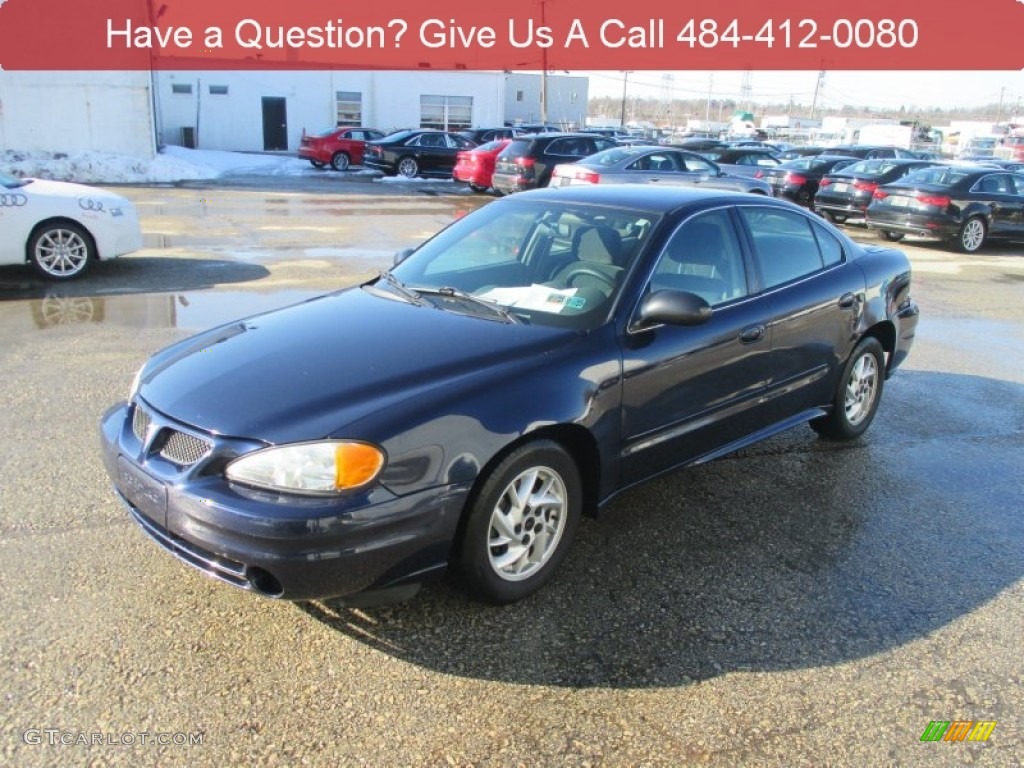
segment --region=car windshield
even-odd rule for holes
[[[907,175],[901,180],[900,184],[925,184],[943,186],[953,186],[964,180],[973,171],[946,167],[935,167],[915,171]]]
[[[447,227],[391,271],[394,276],[422,298],[444,308],[474,314],[472,304],[486,303],[508,310],[518,321],[583,329],[595,327],[605,320],[627,276],[658,220],[651,213],[585,205],[509,200],[482,208]]]
[[[409,129],[399,130],[385,136],[378,141],[387,142],[393,142],[402,140],[413,134],[413,131]]]
[[[624,160],[638,156],[643,153],[644,150],[633,147],[617,147],[604,150],[585,158],[585,162],[589,165],[611,166],[615,165]]]
[[[872,159],[854,163],[844,168],[844,174],[851,175],[881,175],[896,167],[899,163],[892,160]]]

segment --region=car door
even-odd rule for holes
[[[853,334],[865,302],[865,282],[862,272],[849,261],[843,242],[814,217],[799,212],[764,206],[743,206],[740,215],[749,236],[760,281],[771,312],[770,330],[772,342],[771,372],[766,382],[764,394],[772,420],[776,421],[829,402],[834,392],[834,383],[852,348]]]
[[[660,169],[656,179],[652,178],[652,182],[657,184],[679,186],[693,186],[708,180],[710,176],[717,174],[717,169],[708,161],[693,153],[675,150],[666,150],[660,153],[671,164],[671,168]]]
[[[1015,193],[1016,201],[1015,203],[1017,211],[1014,223],[1015,225],[1015,236],[1019,239],[1024,239],[1024,174],[1011,174],[1011,180]]]
[[[642,295],[661,290],[681,290],[699,294],[712,306],[710,319],[699,325],[687,327],[663,325],[644,329],[631,322],[623,340],[622,479],[625,485],[701,456],[705,456],[764,425],[758,404],[769,374],[770,338],[770,311],[766,297],[752,295],[744,249],[737,233],[735,216],[726,208],[699,213],[681,223],[670,236],[655,263]]]
[[[993,173],[981,177],[972,187],[972,193],[990,209],[989,234],[996,236],[1014,236],[1018,230],[1021,211],[1021,196],[1016,193],[1016,186],[1011,175],[1007,173]]]

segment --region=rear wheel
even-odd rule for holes
[[[973,253],[979,251],[984,243],[986,235],[986,226],[984,221],[979,217],[975,216],[970,218],[962,224],[956,238],[956,245],[959,250],[965,253]]]
[[[348,169],[350,165],[350,159],[347,153],[339,151],[332,156],[331,164],[333,169],[337,171],[344,171]]]
[[[467,587],[478,597],[496,604],[509,603],[527,596],[548,582],[568,552],[579,520],[582,496],[580,475],[575,462],[561,446],[549,439],[522,445],[499,463],[485,480],[471,503],[457,555],[457,565]]]
[[[811,427],[823,437],[838,440],[852,440],[864,433],[873,421],[880,401],[884,382],[885,358],[884,351],[878,340],[872,337],[866,337],[858,344],[846,363],[836,391],[831,412],[826,416],[810,421]]]
[[[878,230],[879,237],[890,242],[898,242],[904,238],[904,233],[897,232],[886,230]]]
[[[469,186],[471,190],[478,193],[482,193],[487,191],[487,187],[482,186],[471,182]]]
[[[797,196],[796,203],[801,206],[810,208],[813,195],[807,189],[801,189]]]

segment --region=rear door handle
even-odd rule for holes
[[[838,305],[840,308],[847,309],[853,307],[856,302],[856,296],[852,293],[845,293],[838,299]]]
[[[756,325],[744,329],[739,335],[739,340],[743,343],[753,343],[762,339],[766,332],[766,327],[763,325]]]

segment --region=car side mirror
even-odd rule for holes
[[[415,250],[415,248],[406,248],[396,252],[393,259],[393,266],[397,266],[407,259]]]
[[[682,326],[696,326],[706,322],[712,317],[712,309],[706,300],[699,296],[690,292],[671,290],[659,290],[646,295],[639,306],[634,327],[641,329],[660,324]]]

